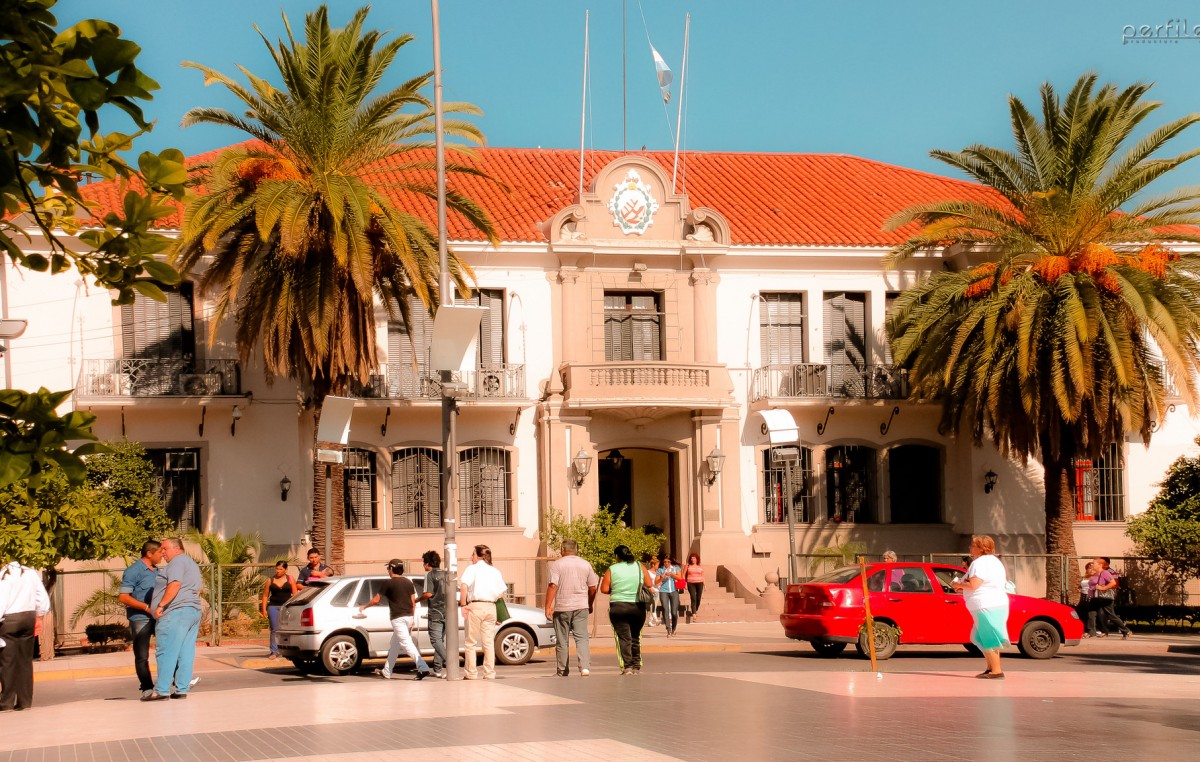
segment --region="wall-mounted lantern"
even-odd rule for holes
[[[581,448],[572,460],[574,471],[574,481],[576,489],[581,488],[590,470],[592,458]]]
[[[998,476],[994,471],[990,470],[984,475],[984,491],[986,495],[992,492],[996,485],[998,480]]]
[[[712,451],[706,456],[707,468],[706,482],[708,486],[712,486],[722,471],[725,456],[718,447],[714,447]]]
[[[292,485],[291,481],[286,475],[279,481],[280,493],[280,501],[288,501],[288,495]]]

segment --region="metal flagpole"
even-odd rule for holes
[[[624,153],[627,149],[627,105],[626,54],[627,47],[626,43],[627,31],[626,11],[627,7],[627,0],[622,0],[622,152]]]
[[[589,11],[585,10],[585,23],[583,69],[582,104],[581,109],[581,128],[578,190],[580,199],[582,199],[584,180],[586,111],[587,103],[587,95],[589,52]]]
[[[446,386],[451,380],[451,370],[442,370],[442,460],[440,478],[441,511],[444,527],[445,564],[446,574],[446,635],[447,677],[451,681],[459,678],[457,563],[456,539],[455,535],[457,502],[455,498],[456,470],[454,418],[456,411],[456,400],[445,393]],[[439,306],[450,306],[453,302],[447,244],[446,180],[439,2],[431,0],[434,73],[435,154],[436,158],[438,243],[440,272],[439,283]]]
[[[685,16],[685,33],[683,49],[683,54],[678,92],[679,92],[677,118],[674,151],[674,158],[671,188],[672,193],[676,192],[676,181],[679,157],[680,136],[687,64],[690,27],[690,12]]]

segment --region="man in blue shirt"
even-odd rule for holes
[[[156,657],[158,672],[154,690],[142,697],[142,701],[155,701],[171,698],[186,698],[192,682],[197,637],[201,611],[200,591],[202,580],[198,566],[184,550],[182,541],[176,537],[162,540],[162,550],[168,562],[166,568],[158,572],[151,603],[153,615],[156,620]]]
[[[119,600],[126,608],[134,654],[135,668],[143,697],[153,691],[154,684],[149,665],[149,654],[150,640],[154,630],[151,603],[157,572],[156,568],[163,556],[161,543],[151,540],[143,543],[140,559],[127,568],[122,577],[119,596]]]

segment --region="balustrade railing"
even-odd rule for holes
[[[466,371],[457,371],[451,374],[452,381],[465,383],[467,389],[460,399],[519,399],[525,397],[525,368],[523,364],[496,364]],[[407,368],[391,368],[387,374],[373,375],[369,383],[354,390],[356,396],[363,398],[394,399],[436,399],[441,397],[441,382],[438,374]]]
[[[76,389],[77,396],[96,398],[173,396],[200,397],[241,394],[240,369],[237,361],[228,359],[211,359],[201,360],[191,357],[171,358],[84,359]]]

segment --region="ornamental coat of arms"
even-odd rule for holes
[[[650,185],[642,181],[637,171],[629,168],[624,179],[614,186],[614,193],[607,208],[612,212],[615,226],[619,227],[624,234],[643,234],[652,223],[654,214],[660,206],[652,194]]]

